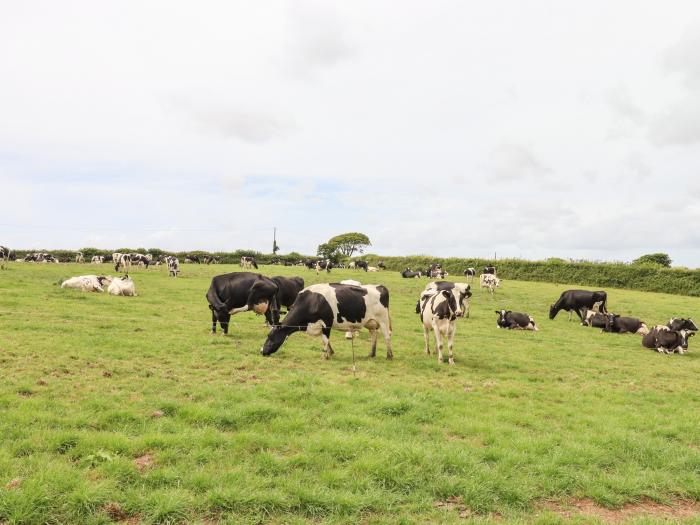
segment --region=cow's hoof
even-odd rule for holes
[[[387,356],[387,360],[393,360],[393,354],[388,354]]]
[[[450,358],[449,361],[449,365],[453,365],[455,364],[454,359]]]

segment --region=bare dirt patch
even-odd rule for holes
[[[14,478],[8,482],[5,487],[8,491],[9,490],[13,489],[17,487],[21,484],[21,478]]]
[[[155,459],[152,453],[147,453],[135,459],[134,460],[134,464],[139,471],[142,472],[151,468],[155,465]]]
[[[115,502],[109,502],[104,505],[103,509],[107,514],[113,521],[121,521],[126,520],[128,516],[119,503]]]
[[[460,518],[469,518],[471,515],[471,511],[464,503],[463,499],[458,496],[451,496],[445,500],[435,502],[434,506],[438,508],[444,509],[448,511],[457,511]]]
[[[700,502],[694,502],[679,500],[667,505],[648,500],[635,503],[629,503],[618,509],[614,509],[601,506],[590,499],[585,498],[563,503],[548,502],[542,506],[547,509],[562,517],[571,518],[580,515],[595,517],[607,523],[622,523],[638,517],[651,517],[669,520],[673,520],[700,517]]]

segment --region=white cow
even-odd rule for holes
[[[108,288],[108,293],[112,295],[133,296],[137,296],[134,281],[127,275],[120,278],[113,279]]]
[[[493,295],[496,288],[500,286],[501,279],[492,274],[480,274],[480,288],[487,288],[489,292]]]
[[[69,278],[61,284],[61,288],[70,288],[88,292],[104,292],[103,286],[108,285],[112,282],[112,277],[110,276],[84,275],[86,276],[80,276]]]

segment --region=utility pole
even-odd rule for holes
[[[274,256],[279,249],[276,243],[276,227],[273,227],[273,241],[272,252]]]

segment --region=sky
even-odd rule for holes
[[[274,226],[282,252],[314,253],[318,244],[339,233],[358,230],[370,236],[373,254],[481,257],[562,258],[627,261],[647,252],[668,252],[676,265],[700,267],[700,3],[693,1],[390,1],[178,1],[60,2],[0,2],[0,244],[16,248],[157,247],[168,250],[270,250]]]

